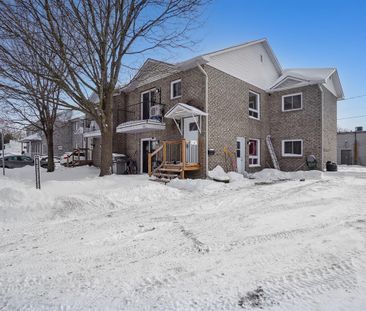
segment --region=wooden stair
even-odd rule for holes
[[[164,163],[159,167],[157,168],[153,171],[152,176],[154,176],[156,181],[161,181],[166,183],[172,180],[173,179],[180,177],[181,174],[183,169],[182,169],[181,165],[177,164],[172,164]]]

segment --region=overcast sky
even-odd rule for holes
[[[346,98],[362,95],[366,94],[365,74],[366,70],[366,20],[365,16],[366,6],[366,1],[350,0],[346,1],[334,0],[286,0],[250,0],[218,0],[212,2],[206,14],[206,23],[194,34],[202,39],[194,51],[184,51],[179,53],[179,59],[186,59],[202,53],[212,51],[248,41],[266,37],[269,41],[283,68],[306,67],[337,67]],[[365,115],[365,117],[340,120],[338,122],[339,127],[352,129],[359,125],[366,127],[366,96],[357,99],[338,102],[338,118],[344,118]]]

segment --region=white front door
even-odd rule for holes
[[[197,163],[199,162],[198,157],[198,133],[199,135],[198,126],[198,117],[192,117],[188,118],[184,118],[184,137],[185,138],[187,142],[186,149],[186,161],[190,163]]]
[[[237,137],[236,155],[237,161],[237,172],[240,173],[244,173],[245,169],[245,138],[243,137]]]

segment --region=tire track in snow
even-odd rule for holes
[[[260,235],[256,235],[245,237],[241,240],[239,240],[232,242],[227,246],[225,247],[225,251],[230,251],[239,246],[251,246],[268,242],[279,240],[288,240],[296,238],[298,235],[305,234],[309,232],[314,233],[314,230],[321,230],[331,225],[328,224],[323,224],[317,226],[299,229],[290,230]]]
[[[358,284],[356,268],[351,258],[345,259],[341,259],[337,258],[325,265],[318,267],[307,267],[281,277],[270,278],[263,281],[262,284],[269,296],[277,301],[286,300],[289,302],[303,300],[311,301],[319,295],[324,294],[333,290],[341,289],[346,290],[352,290],[356,288]],[[354,252],[349,256],[355,256],[359,252]]]
[[[199,253],[204,254],[209,252],[209,247],[198,239],[193,232],[189,231],[184,228],[184,226],[180,226],[180,230],[183,234],[186,237],[192,241],[193,245],[193,246],[198,252]]]

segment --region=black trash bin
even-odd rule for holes
[[[326,164],[326,170],[329,171],[337,171],[337,165],[336,163],[331,161],[327,161]]]
[[[128,157],[124,156],[120,155],[122,156],[114,156],[113,159],[113,173],[117,174],[118,175],[126,174],[127,166],[127,161]]]

